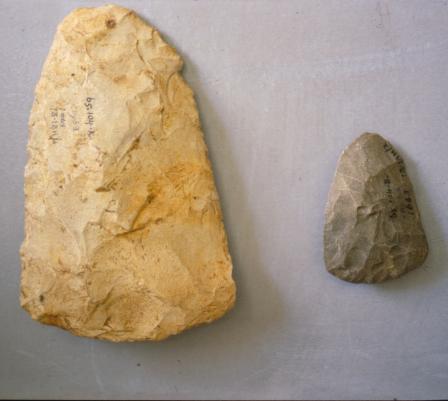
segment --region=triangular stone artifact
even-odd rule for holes
[[[128,9],[114,6],[76,10],[64,19],[59,27],[36,89],[35,99],[30,119],[29,158],[25,173],[26,214],[25,218],[26,234],[21,250],[22,262],[21,303],[34,319],[67,329],[78,335],[118,341],[159,340],[199,324],[216,320],[233,306],[235,298],[235,286],[232,276],[232,267],[217,194],[192,91],[181,77],[182,60],[175,50],[164,42],[159,33]]]
[[[365,133],[355,140],[341,155],[330,191],[325,213],[324,244],[324,253],[327,270],[334,275],[346,281],[370,283],[380,282],[398,277],[420,266],[424,261],[428,252],[428,247],[413,189],[402,158],[389,142],[377,134]]]

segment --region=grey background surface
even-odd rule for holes
[[[238,289],[238,301],[234,310],[221,320],[159,343],[116,344],[75,337],[65,331],[36,323],[19,307],[19,247],[23,237],[23,170],[26,159],[27,121],[35,85],[58,23],[73,7],[100,5],[102,1],[0,0],[0,168],[0,237],[0,397],[155,398],[372,398],[448,398],[448,275],[447,264],[448,202],[448,1],[120,1],[154,24],[185,59],[184,76],[195,92],[223,206]],[[398,280],[380,285],[352,285],[338,280],[325,272],[322,251],[323,210],[339,152],[363,131],[379,132],[390,139],[404,155],[415,188],[431,251],[424,267]]]

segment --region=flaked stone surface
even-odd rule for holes
[[[428,253],[428,247],[413,189],[402,158],[389,142],[378,134],[366,133],[355,140],[341,155],[329,194],[325,215],[324,242],[324,254],[327,271],[341,279],[352,282],[376,283],[396,278],[422,265]]]
[[[25,238],[22,248],[21,304],[34,319],[69,330],[75,334],[117,341],[159,340],[196,325],[216,320],[234,305],[235,287],[219,202],[192,92],[181,76],[182,60],[175,50],[164,42],[159,33],[128,9],[114,6],[105,7],[76,9],[65,18],[59,27],[35,92],[35,99],[30,118],[29,157],[25,173]]]

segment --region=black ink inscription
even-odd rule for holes
[[[407,189],[393,188],[393,184],[391,179],[390,179],[389,175],[385,175],[383,182],[385,187],[385,198],[387,203],[388,217],[391,219],[396,219],[399,215],[404,218],[408,216],[415,216],[415,209],[413,203],[413,197],[411,189]]]
[[[389,142],[386,141],[383,146],[384,149],[386,153],[390,153],[395,159],[399,166],[399,171],[402,178],[403,178],[407,177],[406,169],[405,168],[404,161],[402,158]]]
[[[412,199],[412,195],[410,190],[405,189],[405,190],[401,191],[403,192],[403,205],[401,209],[401,213],[413,216],[415,213]]]
[[[84,106],[87,114],[85,123],[87,126],[87,134],[90,139],[94,136],[95,132],[95,127],[94,108],[94,104],[95,98],[91,97],[87,97],[84,103]]]
[[[390,208],[390,210],[388,214],[390,219],[395,219],[398,215],[398,213],[397,208],[393,207],[394,203],[394,199],[391,185],[392,183],[389,176],[387,174],[384,179],[386,198]]]
[[[60,129],[65,127],[65,109],[56,107],[52,107],[50,110],[50,132],[49,139],[53,144],[57,144],[58,142],[62,140]]]
[[[65,128],[66,124],[65,115],[65,110],[61,109],[60,114],[59,126],[62,128]]]

